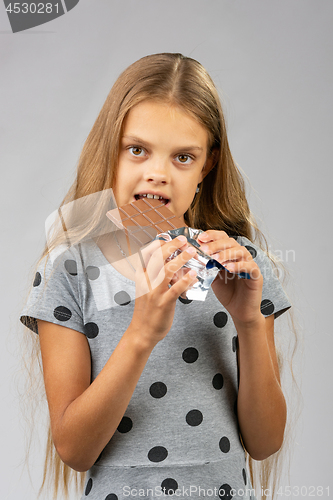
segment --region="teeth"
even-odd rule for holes
[[[149,199],[152,199],[161,200],[164,198],[161,196],[150,194],[143,194],[139,196],[146,197]]]

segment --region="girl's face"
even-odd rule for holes
[[[175,215],[184,221],[183,216],[191,204],[198,184],[210,170],[212,163],[211,159],[206,160],[207,156],[208,134],[204,127],[178,107],[172,107],[167,104],[151,101],[145,101],[131,108],[124,122],[121,140],[116,182],[113,189],[118,207],[132,202],[146,194],[161,196],[166,200],[166,205]]]

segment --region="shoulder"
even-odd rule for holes
[[[65,275],[74,277],[85,271],[85,267],[90,257],[94,260],[94,253],[96,253],[96,245],[90,240],[71,246],[63,245],[59,245],[53,249],[45,256],[41,260],[38,266],[38,271],[44,270],[47,276],[55,272],[60,274],[65,272]]]

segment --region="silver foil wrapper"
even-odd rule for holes
[[[229,274],[229,271],[224,266],[200,249],[200,245],[197,240],[199,235],[205,231],[192,228],[186,226],[186,227],[179,228],[159,234],[155,239],[160,239],[166,241],[170,241],[180,235],[184,235],[186,237],[189,244],[196,248],[197,254],[182,267],[196,270],[198,282],[196,283],[186,291],[186,298],[189,300],[205,300],[209,289],[220,269],[225,269]],[[168,260],[171,260],[181,253],[181,250],[177,250],[170,256]],[[238,273],[237,275],[241,278],[249,279],[251,277],[246,273]]]

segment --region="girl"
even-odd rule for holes
[[[144,57],[125,70],[115,83],[85,144],[79,163],[76,180],[62,204],[62,216],[72,201],[91,200],[96,193],[107,193],[108,201],[111,187],[118,207],[147,195],[161,197],[172,212],[188,226],[204,230],[199,240],[202,250],[211,255],[231,272],[221,270],[214,281],[205,301],[190,301],[181,297],[196,280],[195,273],[180,274],[180,269],[194,254],[183,236],[169,242],[154,241],[142,251],[143,267],[138,253],[128,256],[125,234],[101,227],[105,222],[105,204],[99,201],[93,215],[86,205],[79,223],[73,216],[61,219],[64,229],[46,249],[21,321],[39,336],[51,428],[50,440],[56,451],[49,450],[46,470],[54,468],[59,479],[61,460],[66,484],[69,468],[86,473],[82,499],[115,500],[138,496],[146,498],[168,495],[197,498],[209,496],[215,499],[255,498],[245,458],[261,461],[276,453],[282,445],[286,419],[286,403],[281,389],[278,364],[274,341],[274,321],[290,304],[265,253],[253,242],[253,231],[258,234],[247,204],[242,179],[229,150],[224,120],[218,95],[211,78],[197,61],[179,54],[164,53]],[[147,275],[152,283],[149,291],[141,289]],[[234,273],[247,272],[252,279],[241,279]],[[177,248],[183,251],[173,260],[167,260]],[[64,240],[69,242],[67,251],[58,251]]]

